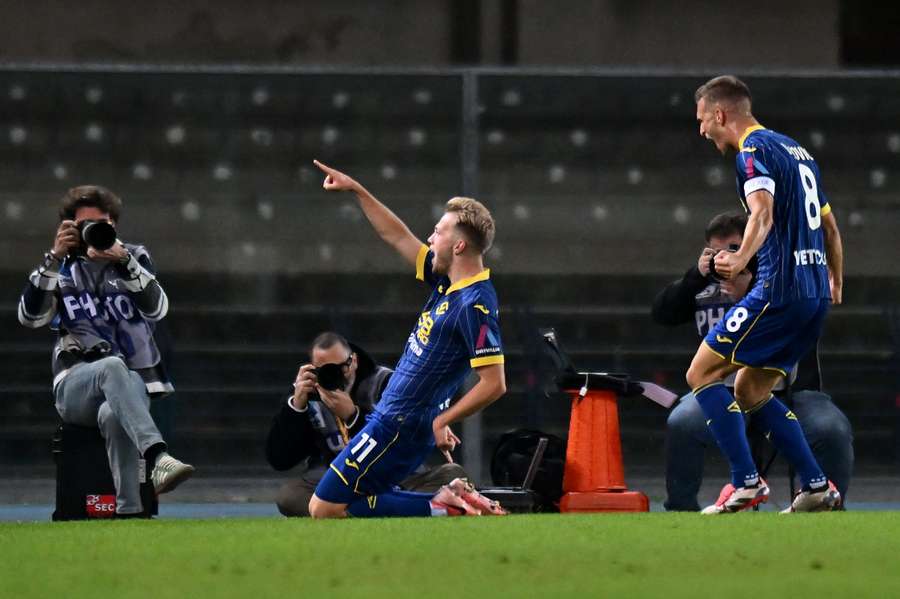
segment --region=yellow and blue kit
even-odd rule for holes
[[[772,228],[758,252],[758,272],[754,286],[709,332],[703,341],[715,352],[736,364],[788,372],[819,337],[830,303],[829,276],[821,220],[832,209],[822,188],[819,168],[812,156],[793,139],[758,125],[747,129],[740,141],[740,150],[736,158],[738,192],[745,210],[751,212],[746,197],[759,190],[767,190],[774,198]]]
[[[430,286],[432,291],[420,313],[388,385],[365,426],[336,457],[316,489],[316,495],[326,501],[348,504],[362,497],[391,491],[396,484],[414,471],[434,447],[432,422],[441,411],[449,407],[451,399],[472,368],[504,363],[499,323],[498,300],[487,270],[452,284],[448,277],[433,273],[433,253],[423,244],[416,261],[416,277]]]

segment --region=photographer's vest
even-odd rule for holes
[[[119,271],[113,263],[82,258],[67,258],[60,268],[57,291],[57,312],[50,326],[60,334],[53,351],[52,365],[55,387],[68,371],[80,363],[94,361],[103,357],[114,356],[121,358],[128,367],[142,375],[149,394],[170,393],[173,387],[161,365],[161,356],[153,335],[153,323],[146,320],[133,301],[122,281]],[[126,249],[138,260],[150,256],[143,246],[124,244]]]

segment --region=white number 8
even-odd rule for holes
[[[805,192],[805,201],[804,210],[810,229],[815,230],[819,228],[821,224],[821,212],[819,200],[817,192],[817,185],[813,171],[807,165],[800,163],[798,167],[800,174],[801,183]]]
[[[738,331],[743,323],[746,321],[749,315],[747,309],[743,307],[738,307],[726,321],[726,327],[728,331],[733,333]]]

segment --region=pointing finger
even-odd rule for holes
[[[314,159],[313,161],[316,166],[329,175],[335,172],[335,169],[333,169],[322,163],[317,160]]]

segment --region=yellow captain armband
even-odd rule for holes
[[[828,214],[832,211],[831,208],[830,204],[825,204],[825,205],[821,207],[820,216],[824,216]]]

